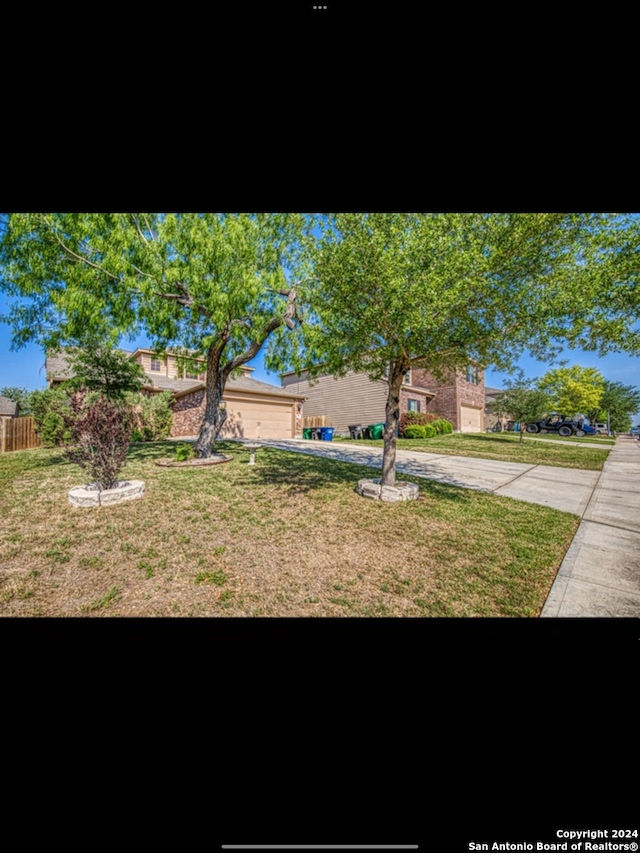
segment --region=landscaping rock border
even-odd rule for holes
[[[381,500],[387,502],[398,502],[417,499],[419,495],[419,487],[415,484],[404,481],[396,482],[395,486],[381,486],[381,478],[374,478],[372,479],[363,479],[359,480],[355,490],[358,494],[364,497],[376,500]]]
[[[233,457],[225,455],[206,459],[199,458],[183,461],[158,460],[154,463],[158,466],[163,467],[204,467],[217,464],[221,464],[227,462],[232,461]]]
[[[68,493],[69,502],[74,506],[87,507],[110,505],[118,504],[123,501],[141,498],[145,490],[145,482],[140,480],[130,480],[128,481],[119,481],[115,488],[107,490],[99,490],[96,484],[88,484],[72,488]]]

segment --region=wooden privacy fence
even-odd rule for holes
[[[327,426],[326,421],[326,415],[320,415],[318,416],[309,416],[303,418],[303,428],[310,428]]]
[[[40,446],[40,440],[35,431],[34,421],[33,417],[20,417],[16,418],[6,417],[0,417],[0,452],[14,451],[34,448]]]

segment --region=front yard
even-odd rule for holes
[[[144,498],[101,509],[76,509],[67,502],[67,490],[85,481],[79,468],[66,462],[55,448],[2,454],[0,458],[0,616],[537,616],[579,523],[577,516],[488,494],[406,477],[420,486],[420,500],[392,506],[364,499],[353,492],[358,478],[371,471],[358,466],[264,447],[256,454],[256,466],[247,466],[248,452],[235,443],[221,443],[221,449],[235,458],[227,464],[197,469],[156,467],[154,460],[174,453],[175,444],[162,442],[132,445],[123,476],[146,480]]]
[[[472,434],[460,434],[440,435],[427,439],[397,439],[397,450],[408,450],[439,454],[456,455],[551,466],[595,470],[601,470],[608,456],[608,452],[601,445],[595,448],[588,446],[575,446],[580,439],[560,443],[538,441],[538,435],[531,441],[527,435],[521,444],[519,435],[511,433],[489,434],[482,433]],[[337,439],[345,443],[355,443],[379,447],[383,446],[383,440],[367,440]]]

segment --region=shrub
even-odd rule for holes
[[[438,434],[449,434],[453,432],[453,427],[451,423],[447,420],[443,418],[437,418],[432,424]]]
[[[405,428],[403,433],[403,437],[408,439],[425,438],[427,426],[418,425],[410,425]]]
[[[71,438],[71,426],[74,414],[70,396],[65,390],[58,388],[33,391],[30,396],[30,404],[36,432],[40,437],[45,446],[53,446],[68,443]]]
[[[427,425],[422,428],[425,432],[425,438],[431,438],[436,436],[437,435],[437,431],[433,425]]]
[[[407,426],[414,425],[418,425],[423,426],[431,423],[438,417],[434,414],[411,411],[401,413],[399,427],[400,435],[403,435]]]
[[[176,461],[187,461],[195,457],[195,451],[193,445],[184,443],[176,446]]]
[[[170,434],[172,422],[172,413],[171,404],[172,396],[170,392],[164,392],[150,396],[142,395],[128,395],[127,400],[128,404],[132,407],[134,415],[134,429],[131,437],[131,441],[154,441],[166,439]]]
[[[65,456],[85,470],[101,491],[113,488],[117,481],[117,477],[125,462],[130,441],[133,424],[129,410],[101,395],[87,406],[87,400],[79,396],[72,403],[76,415],[72,428],[72,438],[74,445],[66,450]]]

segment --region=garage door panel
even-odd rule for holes
[[[242,401],[227,401],[227,419],[221,433],[222,437],[246,438],[251,439],[258,438],[292,438],[292,404],[285,404]]]
[[[461,413],[460,428],[461,432],[482,432],[483,410],[461,405]]]

